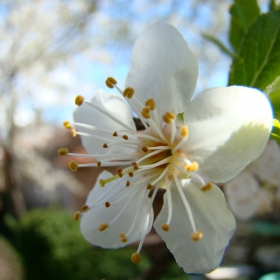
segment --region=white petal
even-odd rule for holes
[[[255,178],[253,177],[251,173],[245,170],[239,174],[232,180],[225,184],[225,193],[230,208],[234,214],[237,219],[242,220],[247,220],[251,218],[257,211],[260,204],[260,189],[259,184]]]
[[[250,165],[250,169],[253,174],[255,174],[264,184],[264,182],[269,183],[276,186],[280,186],[280,150],[278,145],[275,141],[271,140],[267,143],[266,147],[261,155],[255,162]]]
[[[153,217],[153,211],[150,205],[150,198],[145,198],[143,203],[145,188],[141,188],[139,193],[139,189],[137,186],[133,186],[135,189],[130,192],[132,187],[127,187],[125,185],[126,179],[124,178],[109,183],[102,187],[98,184],[99,179],[107,178],[112,176],[112,174],[106,171],[105,171],[100,174],[94,187],[87,198],[86,205],[94,205],[96,206],[83,214],[81,218],[80,228],[83,235],[87,241],[94,245],[103,247],[104,248],[115,248],[122,247],[132,242],[134,242],[140,239],[147,215],[150,214],[150,218],[148,228],[148,233],[152,227]],[[127,242],[125,243],[120,240],[120,233],[127,233],[130,229],[133,224],[133,229],[127,238]],[[99,226],[104,223],[110,224],[103,232],[99,231]],[[124,210],[115,221],[111,224],[114,219],[124,208]],[[105,202],[109,202],[111,204],[108,208],[105,206]],[[113,202],[122,197],[124,198],[114,204]],[[113,191],[103,196],[111,188]],[[136,215],[142,204],[142,207],[138,216]],[[100,201],[104,201],[104,203],[97,205]],[[129,192],[131,193],[125,197],[123,197]],[[133,223],[136,218],[135,224]]]
[[[191,159],[197,161],[206,172],[210,179],[216,182],[224,182],[229,180],[235,176],[248,164],[257,158],[261,153],[265,147],[270,133],[272,121],[272,111],[268,99],[262,93],[255,89],[238,86],[223,88],[214,88],[203,92],[197,95],[187,107],[185,111],[185,122],[189,127],[189,135],[188,140],[183,148],[188,154]]]
[[[172,111],[176,114],[183,111],[186,103],[191,99],[197,81],[198,71],[198,64],[196,59],[188,47],[187,43],[177,29],[166,23],[160,22],[149,27],[144,31],[136,42],[133,49],[131,61],[131,66],[126,81],[126,86],[134,88],[136,96],[143,102],[150,98],[154,98],[159,113],[163,114],[167,111]]]
[[[198,241],[193,241],[190,236],[193,231],[186,211],[178,190],[173,185],[171,190],[172,196],[172,217],[169,232],[162,230],[161,225],[166,222],[168,213],[167,200],[165,194],[163,208],[157,218],[154,225],[156,230],[166,243],[168,248],[173,254],[178,264],[183,267],[184,271],[188,273],[202,273],[209,272],[216,268],[220,263],[225,249],[235,229],[235,220],[227,205],[223,194],[217,186],[213,185],[211,190],[203,192],[199,188],[199,183],[189,180],[182,189],[188,201],[192,211],[197,230],[202,231],[203,237]]]
[[[107,112],[112,114],[122,122],[127,125],[132,129],[136,131],[135,127],[130,110],[121,95],[117,94],[110,93],[106,93],[102,90],[98,90],[91,100],[91,102]],[[86,104],[84,104],[77,108],[74,113],[74,118],[75,122],[83,123],[107,130],[112,133],[119,130],[124,129],[121,125],[117,123],[109,117],[92,107]],[[90,137],[82,136],[82,142],[88,153],[119,153],[120,151],[119,146],[111,146],[113,147],[104,150],[103,145],[106,141]],[[103,134],[97,131],[92,131],[88,129],[81,127],[77,127],[77,131],[89,133],[102,136]],[[131,153],[132,150],[123,148],[121,152],[127,153]],[[112,141],[117,139],[112,137]]]

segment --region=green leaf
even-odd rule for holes
[[[277,141],[279,145],[280,143],[280,124],[279,120],[275,119],[274,118],[273,123],[271,135],[271,138]]]
[[[260,15],[260,9],[257,3],[257,0],[235,0],[233,5],[230,8],[231,19],[229,36],[229,40],[232,46],[236,53],[238,51],[241,43],[246,32],[246,31],[251,23]]]
[[[274,114],[275,118],[280,119],[280,76],[278,76],[265,90],[265,92],[270,100],[272,104],[274,110]]]
[[[280,5],[278,4],[277,4],[276,0],[271,0],[269,4],[269,10],[274,11],[279,11],[280,9]]]
[[[229,78],[229,85],[244,85],[258,88],[262,90],[265,90],[267,86],[271,84],[280,74],[280,12],[273,11],[266,14],[261,15],[249,28],[240,47],[238,58],[234,59],[231,68]]]
[[[209,34],[203,33],[202,36],[207,40],[215,44],[223,53],[228,55],[232,57],[233,59],[235,55],[217,38]]]

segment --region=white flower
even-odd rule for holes
[[[137,41],[133,49],[131,65],[126,81],[126,87],[123,92],[112,77],[106,80],[107,87],[115,88],[125,97],[126,103],[121,95],[105,94],[99,90],[90,103],[80,96],[76,97],[76,104],[81,105],[74,113],[75,123],[64,122],[66,128],[79,128],[72,133],[81,135],[83,143],[89,154],[85,156],[97,159],[97,163],[85,164],[70,163],[70,167],[73,171],[82,166],[115,166],[119,167],[115,176],[105,171],[100,175],[81,212],[76,213],[76,219],[81,218],[81,232],[90,243],[107,248],[116,248],[140,240],[137,252],[132,255],[132,261],[136,263],[140,261],[139,253],[146,235],[151,229],[153,222],[153,214],[152,203],[159,187],[166,189],[163,208],[154,223],[155,229],[165,242],[179,264],[187,272],[200,273],[209,272],[218,266],[235,228],[235,220],[227,205],[223,194],[217,186],[209,182],[205,182],[200,174],[200,170],[206,173],[210,180],[217,182],[225,182],[232,178],[261,153],[269,137],[272,120],[271,108],[265,96],[260,92],[254,89],[242,87],[214,88],[203,92],[192,98],[198,74],[197,61],[179,32],[167,23],[156,23],[147,29]],[[137,134],[127,102],[146,127],[142,133]],[[175,117],[184,112],[184,123]],[[62,149],[59,154],[67,154],[68,150]]]
[[[260,208],[267,212],[271,211],[273,206],[272,204],[273,200],[280,200],[280,152],[278,144],[274,141],[270,140],[260,157],[256,161],[252,163],[232,180],[224,184],[225,192],[230,207],[236,217],[240,220],[247,220],[253,217]]]

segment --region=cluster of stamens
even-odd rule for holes
[[[139,117],[146,129],[143,133],[138,133],[119,120],[108,112],[92,103],[85,101],[83,96],[78,95],[75,100],[75,104],[79,106],[86,104],[101,112],[123,127],[123,129],[116,131],[106,131],[86,124],[65,122],[63,124],[66,129],[71,129],[73,136],[80,135],[86,137],[97,137],[93,134],[76,131],[75,127],[80,127],[90,130],[99,131],[105,141],[103,145],[103,149],[107,149],[114,145],[120,145],[120,147],[133,147],[135,152],[130,155],[122,154],[97,154],[87,155],[70,153],[65,147],[58,151],[58,155],[83,156],[96,159],[95,163],[79,164],[74,161],[69,162],[69,167],[72,171],[76,171],[80,167],[87,167],[114,166],[118,167],[116,174],[111,177],[99,180],[100,187],[104,187],[107,184],[121,178],[126,178],[125,185],[123,191],[125,197],[126,190],[138,194],[145,185],[145,190],[143,196],[143,200],[150,198],[152,203],[159,188],[166,188],[168,207],[168,217],[166,223],[162,223],[162,230],[166,232],[170,231],[170,224],[172,217],[171,187],[177,187],[180,194],[191,224],[193,231],[190,236],[194,241],[198,241],[203,237],[203,233],[196,228],[191,209],[183,192],[181,180],[192,178],[202,183],[200,189],[205,192],[211,189],[211,183],[205,184],[204,180],[199,175],[195,173],[199,168],[198,162],[190,161],[181,149],[187,140],[189,132],[187,126],[176,127],[176,116],[173,112],[169,111],[164,114],[161,122],[157,113],[156,104],[153,98],[147,100],[144,104],[136,98],[133,88],[129,87],[123,91],[117,86],[117,82],[114,78],[110,77],[105,82],[109,88],[115,88],[126,98],[132,109]],[[145,236],[147,232],[148,225],[144,227],[138,250],[133,254],[131,258],[134,263],[140,263],[140,258],[139,253]],[[85,206],[84,205],[81,210],[75,213],[74,219],[78,221],[80,216],[96,206],[94,205]],[[109,208],[112,203],[115,203],[114,196],[109,197],[112,201],[102,199],[96,204],[99,205],[103,203],[106,208]],[[129,242],[130,229],[127,233],[121,232],[119,235],[121,242]],[[106,230],[112,223],[102,223],[99,227],[100,232]],[[137,186],[140,190],[134,191]],[[137,219],[138,211],[136,215],[135,220]]]

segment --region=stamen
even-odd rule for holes
[[[146,119],[150,119],[151,117],[150,111],[148,107],[144,107],[141,112],[141,115]]]
[[[126,187],[129,187],[130,185],[130,181],[126,181]]]
[[[163,223],[165,224],[162,224],[162,229],[165,231],[169,231],[169,225],[167,223]]]
[[[99,231],[104,231],[108,226],[108,224],[106,223],[102,223],[99,227]]]
[[[143,148],[142,146],[142,151],[146,153],[148,152],[148,149],[145,145]]]
[[[197,232],[195,224],[193,217],[193,215],[190,206],[182,189],[182,187],[178,179],[176,174],[174,174],[174,179],[178,190],[182,200],[185,207],[191,224],[193,231],[193,232]]]
[[[134,173],[133,175],[133,172],[130,172],[128,173],[129,177],[133,177]]]
[[[200,189],[204,192],[210,190],[211,190],[212,186],[213,185],[209,182],[208,182],[204,185],[200,186]]]
[[[68,149],[66,148],[62,148],[58,150],[58,155],[61,156],[68,155]]]
[[[113,135],[115,137],[119,136],[118,135],[117,132],[114,132]]]
[[[81,209],[82,212],[84,212],[88,210],[89,206],[85,205],[83,205]]]
[[[130,87],[127,87],[123,92],[123,96],[129,99],[131,99],[133,97],[134,93],[134,89]]]
[[[105,142],[103,145],[103,148],[108,148],[108,146]]]
[[[149,183],[147,185],[147,189],[150,190],[153,188],[153,185]]]
[[[172,200],[170,186],[170,180],[168,183],[168,179],[166,175],[165,178],[166,192],[168,207],[168,214],[167,223],[165,223],[169,225],[172,217]]]
[[[69,161],[68,167],[69,167],[71,171],[78,171],[76,170],[80,167],[79,166],[75,161],[71,161],[70,163]]]
[[[184,138],[188,136],[188,126],[182,126],[180,129],[181,136]]]
[[[97,164],[98,169],[101,165],[101,162],[99,160],[97,163]]]
[[[72,129],[71,132],[72,136],[75,137],[76,137],[77,133],[75,129]]]
[[[114,88],[114,87],[117,83],[117,81],[112,77],[108,77],[105,82],[105,83],[108,88]]]
[[[197,162],[193,162],[190,164],[186,164],[185,167],[184,167],[187,172],[193,172],[198,170],[199,168],[199,164]]]
[[[145,102],[145,106],[148,107],[149,110],[155,110],[156,106],[156,104],[154,100],[155,99],[150,98],[152,99],[149,99]]]
[[[126,140],[128,140],[128,136],[127,135],[123,135],[123,137],[122,138]]]
[[[114,85],[118,84],[117,83],[117,81],[112,77],[108,77],[107,80]]]
[[[175,120],[176,119],[176,115],[173,113],[169,111],[165,113],[162,118],[165,123],[170,124],[171,124],[172,120]]]
[[[63,125],[66,129],[72,129],[72,126],[69,121],[65,121],[64,120]]]
[[[109,208],[110,207],[110,203],[109,202],[105,202],[105,207]]]
[[[193,233],[191,233],[191,237],[194,241],[198,241],[199,240],[203,237],[203,233],[202,232],[198,230],[197,232]]]
[[[80,211],[76,211],[78,212],[75,212],[74,216],[74,220],[77,221],[79,220],[80,216]]]
[[[125,234],[126,233],[121,232],[123,233],[119,233],[121,234],[119,235],[122,242],[125,242],[123,243],[127,242],[127,238]]]
[[[75,99],[75,103],[77,106],[81,106],[83,103],[85,98],[81,95],[77,95]]]
[[[137,264],[141,262],[140,254],[136,252],[132,254],[131,257],[131,261],[135,264]]]

